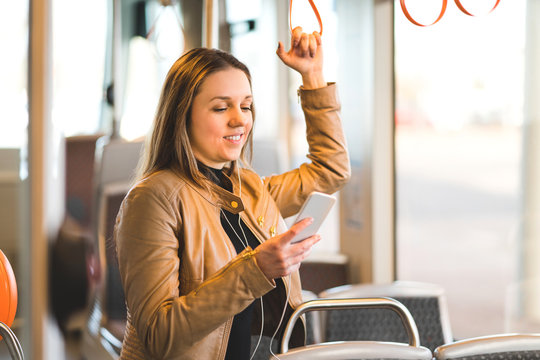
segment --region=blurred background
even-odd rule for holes
[[[458,339],[505,332],[540,332],[540,218],[540,113],[539,30],[534,17],[540,14],[538,0],[503,1],[490,13],[495,1],[461,1],[477,17],[467,16],[451,1],[440,22],[424,28],[410,23],[397,0],[320,0],[316,3],[324,23],[325,79],[338,83],[354,178],[339,194],[339,202],[322,228],[323,240],[311,257],[312,263],[335,263],[345,266],[347,283],[382,283],[405,280],[433,283],[444,287],[454,337]],[[302,79],[281,64],[275,53],[278,41],[289,43],[289,3],[284,0],[143,0],[98,0],[83,2],[60,0],[21,0],[2,4],[0,24],[0,247],[14,268],[19,290],[19,307],[13,327],[29,359],[78,358],[98,345],[80,345],[93,320],[99,328],[107,308],[116,299],[111,293],[99,295],[112,273],[103,245],[108,240],[103,193],[123,194],[132,174],[131,167],[121,179],[107,173],[106,147],[118,143],[138,143],[150,130],[163,79],[172,63],[186,50],[201,46],[216,47],[233,53],[251,69],[256,108],[254,168],[264,175],[293,168],[306,160],[305,126],[296,91]],[[438,1],[408,0],[409,14],[422,23],[432,23],[442,8]],[[291,21],[310,32],[320,28],[307,1],[293,2]],[[140,147],[129,160],[136,164]]]

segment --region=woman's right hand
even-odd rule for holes
[[[266,241],[257,247],[255,257],[259,267],[270,280],[288,275],[293,272],[299,269],[301,262],[310,254],[312,246],[321,240],[320,235],[317,234],[306,239],[292,244],[291,241],[295,235],[312,223],[313,219],[307,218],[295,224],[287,231]]]

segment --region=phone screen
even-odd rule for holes
[[[327,215],[336,201],[334,196],[318,192],[313,192],[308,197],[297,216],[294,223],[296,223],[306,218],[313,217],[313,222],[307,227],[301,231],[298,235],[293,238],[292,243],[300,241],[316,234]]]

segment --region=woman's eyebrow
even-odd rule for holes
[[[232,98],[229,96],[216,96],[210,99],[210,101],[216,100],[229,100]],[[250,100],[254,97],[251,95],[246,95],[244,98],[244,100]]]

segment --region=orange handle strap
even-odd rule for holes
[[[422,24],[416,21],[410,14],[405,4],[405,0],[400,0],[400,3],[402,10],[409,21],[414,24],[418,26],[424,27],[433,25],[437,23],[443,16],[446,10],[447,6],[447,0],[443,0],[441,12],[437,18],[433,23],[429,24]],[[456,0],[457,3],[460,0]]]
[[[471,16],[475,16],[463,7],[465,6],[462,5],[460,0],[455,0],[455,2],[457,6],[461,11],[467,15]],[[496,0],[496,2],[492,9],[488,12],[490,13],[494,10],[496,9],[500,2],[500,0]]]
[[[320,29],[320,30],[319,34],[322,35],[323,31],[323,26],[321,18],[318,10],[316,6],[313,1],[314,0],[308,0],[310,4],[317,19]],[[289,21],[291,33],[292,33],[293,28],[292,27],[292,6],[293,0],[290,0],[289,5]]]

